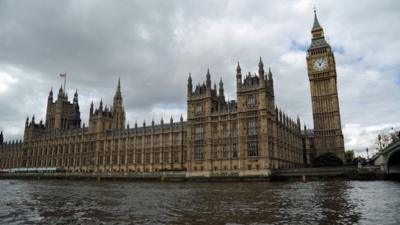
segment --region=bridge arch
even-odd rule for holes
[[[387,152],[385,163],[385,169],[387,174],[399,174],[400,176],[400,145],[397,145],[396,148],[392,149],[391,151]]]

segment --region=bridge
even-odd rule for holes
[[[383,156],[384,170],[385,173],[391,175],[400,175],[400,140],[397,141],[391,144],[382,151],[381,155]]]

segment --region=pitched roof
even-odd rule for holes
[[[314,10],[314,21],[312,29],[312,33],[313,31],[322,30],[321,24],[320,26],[317,16],[315,8]]]

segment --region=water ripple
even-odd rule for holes
[[[400,217],[398,213],[400,209],[400,183],[387,181],[364,182],[350,181],[326,181],[302,183],[298,182],[256,182],[208,183],[170,183],[148,182],[106,182],[84,181],[48,180],[33,181],[29,180],[0,180],[0,224],[165,224],[227,224],[231,225],[246,224],[300,224],[400,224]]]

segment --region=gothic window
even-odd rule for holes
[[[248,121],[248,135],[257,135],[257,126],[256,119],[254,118],[250,119]]]
[[[169,163],[169,151],[164,151],[163,154],[163,163]]]
[[[146,152],[145,155],[145,163],[149,164],[150,162],[151,156],[150,152]]]
[[[248,156],[258,156],[258,147],[256,142],[251,142],[253,143],[249,143],[248,146]]]
[[[169,146],[170,144],[169,140],[170,142],[170,138],[169,134],[165,134],[163,138],[163,145],[165,146]]]
[[[195,130],[195,140],[203,140],[204,135],[204,131],[202,127],[196,127]]]
[[[181,143],[181,141],[180,134],[176,134],[174,139],[175,141],[174,145],[180,145]]]
[[[159,146],[160,142],[160,136],[159,135],[155,135],[153,138],[153,145],[157,147]]]
[[[223,146],[223,158],[226,159],[228,158],[228,151],[227,146],[225,143]]]
[[[120,156],[120,162],[121,164],[125,164],[125,155],[124,154]]]
[[[225,122],[223,125],[223,135],[224,137],[228,137],[227,125]]]
[[[187,151],[184,145],[182,155],[182,163],[185,163],[187,159]]]
[[[198,114],[204,113],[203,112],[203,108],[202,104],[197,104],[195,109],[195,113]]]
[[[202,145],[197,145],[196,147],[195,145],[194,154],[194,159],[197,160],[203,160],[204,158],[204,150]]]
[[[154,152],[153,155],[153,162],[156,163],[160,163],[160,156],[159,152]]]
[[[254,95],[251,95],[247,96],[247,107],[250,108],[254,108],[255,104],[255,97]]]
[[[237,148],[237,144],[235,143],[233,143],[232,146],[232,156],[233,158],[237,158],[238,156]]]
[[[175,148],[177,149],[174,149],[173,156],[173,161],[174,163],[178,163],[179,161],[179,156],[180,156],[179,152],[179,148]]]
[[[217,125],[213,125],[212,132],[212,134],[213,138],[218,138],[218,126]]]
[[[212,150],[212,158],[214,159],[218,159],[218,145],[213,145]]]
[[[112,157],[112,164],[116,165],[117,163],[117,159],[118,159],[116,154],[113,154]]]
[[[136,155],[136,162],[137,164],[141,164],[142,160],[141,161],[142,157],[141,152],[139,149]]]
[[[151,136],[147,136],[145,140],[145,144],[146,146],[150,146],[151,144]]]

